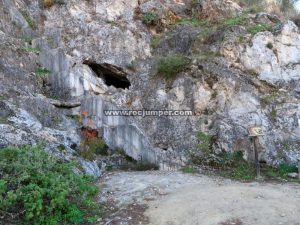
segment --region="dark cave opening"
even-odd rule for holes
[[[98,77],[102,78],[107,86],[113,86],[117,88],[128,89],[131,85],[130,81],[127,79],[126,75],[127,75],[123,70],[122,68],[106,63],[100,64],[96,64],[98,63],[88,61],[84,61],[83,63],[89,66],[95,73]]]

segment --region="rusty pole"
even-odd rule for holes
[[[253,142],[255,157],[256,174],[256,177],[259,178],[260,178],[260,165],[258,157],[257,145],[256,143],[258,138],[257,137],[253,137]]]

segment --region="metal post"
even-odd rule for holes
[[[257,137],[253,137],[253,142],[255,157],[256,173],[257,178],[260,178],[260,164],[258,158],[258,153],[256,143]]]

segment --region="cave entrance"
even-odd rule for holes
[[[92,62],[88,61],[84,61],[83,63],[89,66],[95,73],[98,77],[102,78],[107,86],[113,86],[117,88],[128,89],[131,85],[130,81],[128,80],[126,76],[127,75],[121,68],[107,63],[99,64]]]

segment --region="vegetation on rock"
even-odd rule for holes
[[[62,162],[46,153],[41,147],[27,147],[17,148],[6,148],[0,150],[0,218],[7,223],[14,224],[37,225],[79,224],[93,222],[101,211],[99,206],[95,199],[99,190],[93,183],[93,181],[90,177],[83,175],[77,175],[74,171],[75,162]]]
[[[104,140],[100,138],[90,138],[92,139],[88,139],[82,142],[81,146],[81,150],[79,151],[79,155],[84,158],[88,160],[94,160],[97,154],[98,155],[108,155],[108,148]]]
[[[24,10],[22,10],[21,13],[24,18],[29,26],[30,28],[34,28],[35,25],[34,22],[28,13]]]
[[[158,74],[163,75],[166,79],[170,79],[173,78],[179,73],[185,70],[189,62],[188,58],[182,55],[176,54],[172,54],[164,57],[160,57],[156,62],[156,67]]]
[[[38,76],[43,77],[48,75],[52,72],[47,69],[43,67],[40,67],[35,70],[37,71],[35,71]]]
[[[147,12],[143,14],[142,17],[142,22],[147,25],[157,25],[159,23],[159,19],[160,20],[158,15],[152,12]]]
[[[191,158],[191,163],[187,166],[182,169],[183,172],[188,173],[197,173],[197,167],[201,167],[214,170],[216,173],[227,178],[243,181],[250,181],[256,179],[256,172],[254,162],[249,161],[244,158],[243,152],[239,151],[229,152],[215,153],[211,147],[213,139],[214,138],[209,135],[200,131],[197,135],[199,142],[195,149],[191,151],[190,160]],[[297,172],[298,168],[297,169],[296,165],[282,162],[278,167],[274,167],[266,165],[265,164],[261,165],[261,172],[262,176],[266,179],[273,179],[277,180],[288,179],[288,173]]]

